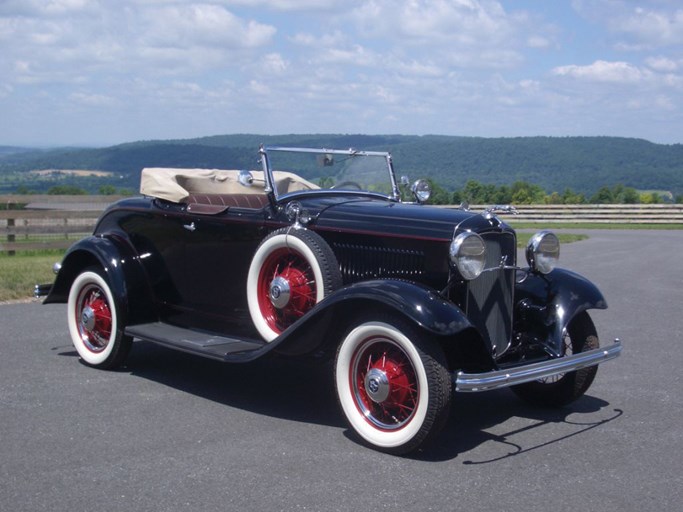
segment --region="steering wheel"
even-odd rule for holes
[[[350,186],[353,187],[357,188],[359,190],[363,190],[363,187],[358,183],[354,181],[343,181],[332,186],[330,189],[339,189]]]

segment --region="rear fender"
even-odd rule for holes
[[[547,348],[558,358],[561,354],[563,333],[571,321],[577,314],[592,309],[607,309],[607,303],[602,294],[594,284],[583,276],[568,270],[559,268],[546,275],[529,273],[525,279],[516,285],[516,318],[521,319],[523,329],[533,331],[544,339]]]
[[[91,236],[76,243],[67,251],[51,290],[44,303],[67,303],[71,286],[76,277],[88,267],[97,266],[102,268],[116,301],[125,313],[125,323],[130,324],[154,321],[157,317],[152,296],[148,286],[148,280],[138,258],[130,246],[123,241],[113,237]]]

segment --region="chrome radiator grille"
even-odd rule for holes
[[[486,270],[479,277],[468,284],[466,310],[468,318],[479,330],[487,340],[494,355],[501,355],[509,346],[512,333],[513,301],[515,270],[501,268],[501,264],[509,266],[515,266],[516,247],[514,235],[507,233],[489,233],[481,235],[486,244],[487,255]]]

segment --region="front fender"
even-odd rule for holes
[[[379,306],[384,310],[393,310],[412,321],[427,331],[440,336],[449,336],[457,334],[473,326],[462,310],[430,288],[410,282],[395,280],[373,280],[351,284],[329,295],[311,311],[291,326],[270,344],[278,347],[278,352],[295,353],[309,352],[329,341],[320,338],[311,341],[310,336],[298,337],[297,333],[320,332],[314,326],[319,320],[342,311],[371,311]]]
[[[516,317],[520,319],[524,329],[534,331],[543,338],[547,346],[557,358],[561,355],[563,332],[574,317],[578,314],[590,309],[607,309],[607,303],[599,289],[590,281],[581,275],[565,269],[558,268],[546,275],[529,273],[525,279],[517,284],[515,291],[517,302]]]
[[[125,314],[126,323],[131,324],[148,322],[156,319],[152,297],[148,287],[148,280],[135,252],[126,242],[115,237],[91,236],[81,240],[70,247],[62,261],[61,268],[49,293],[44,302],[46,304],[67,302],[71,286],[76,277],[85,269],[92,266],[102,267],[117,304]]]

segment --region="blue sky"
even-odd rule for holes
[[[232,133],[305,133],[438,134],[488,137],[601,135],[635,137],[662,143],[683,143],[683,7],[679,0],[535,0],[505,1],[471,0],[207,0],[203,2],[164,0],[0,0],[0,145],[106,145],[135,140],[183,138]]]

